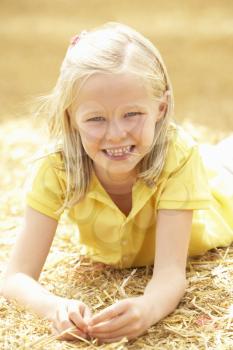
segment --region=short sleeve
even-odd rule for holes
[[[25,200],[27,205],[52,218],[58,221],[62,213],[59,214],[55,212],[62,206],[64,201],[65,185],[64,180],[61,175],[61,170],[58,170],[58,166],[60,163],[60,159],[58,155],[54,154],[41,159],[34,164],[33,168],[30,172],[30,177],[26,184],[24,189],[25,193]]]
[[[207,174],[199,151],[198,144],[187,145],[179,143],[170,148],[170,152],[168,154],[169,159],[167,163],[168,164],[163,174],[163,184],[157,207],[159,209],[172,209],[176,210],[193,209],[208,209],[212,199],[212,197],[208,182]]]

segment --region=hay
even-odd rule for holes
[[[211,250],[201,257],[188,259],[187,270],[188,285],[184,296],[174,312],[150,328],[147,333],[135,340],[128,341],[124,339],[118,343],[98,345],[97,339],[88,340],[79,338],[74,341],[58,341],[51,331],[51,326],[49,322],[40,318],[32,312],[12,301],[10,302],[0,297],[0,348],[8,350],[44,349],[48,350],[97,349],[110,349],[114,350],[135,349],[183,349],[214,349],[229,350],[233,348],[233,246],[226,248],[220,248]],[[82,255],[82,249],[76,245],[77,237],[77,232],[65,215],[63,215],[49,255],[39,281],[50,291],[60,296],[80,299],[91,307],[93,312],[98,311],[118,300],[123,298],[142,294],[146,285],[152,276],[152,267],[118,270],[92,263]],[[0,145],[2,152],[2,163],[4,175],[0,182],[1,199],[0,204],[1,227],[0,238],[0,273],[1,279],[9,254],[21,225],[24,205],[22,201],[22,187],[25,175],[25,159],[33,155],[41,141],[41,136],[36,137],[35,131],[28,125],[28,121],[22,120],[15,123],[5,123],[2,127],[0,133]],[[21,130],[21,134],[15,133],[14,130]]]

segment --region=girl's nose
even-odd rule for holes
[[[116,141],[120,140],[126,136],[126,131],[123,125],[119,124],[121,123],[116,121],[117,120],[114,120],[110,121],[107,127],[105,137],[108,140],[112,140],[118,142]]]

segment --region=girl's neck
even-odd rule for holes
[[[111,193],[112,194],[124,195],[130,194],[128,193],[132,191],[132,188],[137,179],[135,169],[132,173],[122,174],[108,174],[102,169],[97,168],[93,165],[93,169],[96,175],[100,182],[107,192]]]

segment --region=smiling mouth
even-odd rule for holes
[[[106,155],[115,156],[115,157],[120,156],[122,156],[132,153],[135,147],[135,145],[131,145],[129,149],[129,151],[116,151],[108,150],[108,151],[105,149],[102,150]]]

